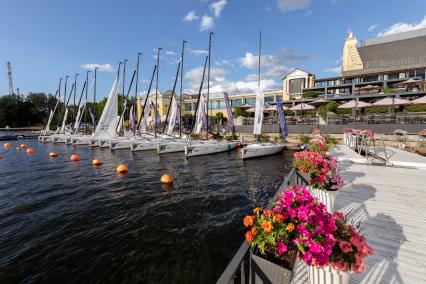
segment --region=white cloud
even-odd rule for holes
[[[308,58],[308,56],[300,55],[296,55],[293,53],[293,49],[288,48],[284,48],[277,53],[273,55],[262,55],[261,57],[262,77],[270,78],[281,77],[283,74],[292,70],[288,65],[291,62],[300,62]],[[240,66],[244,68],[253,70],[258,68],[258,62],[259,56],[255,55],[250,52],[246,52],[245,56],[238,59]]]
[[[112,64],[96,64],[90,63],[92,64],[85,64],[81,65],[82,68],[88,70],[95,70],[93,69],[98,68],[98,71],[111,72],[115,71],[114,70],[114,66],[113,68]]]
[[[419,23],[409,24],[400,22],[393,25],[388,28],[383,30],[379,32],[377,36],[384,36],[393,34],[403,32],[424,28],[426,28],[426,15]]]
[[[310,6],[311,0],[277,0],[277,5],[279,10],[283,12],[286,12],[295,10],[302,9],[306,8]]]
[[[200,29],[202,31],[213,28],[214,26],[214,22],[213,18],[207,15],[205,15],[201,18]]]
[[[170,55],[174,55],[177,54],[173,51],[165,51],[165,54]]]
[[[305,16],[307,17],[313,15],[314,13],[314,11],[313,10],[309,10],[305,12],[304,15]]]
[[[199,18],[196,14],[195,10],[192,10],[188,12],[186,16],[182,19],[182,21],[187,22],[188,22],[188,23],[199,19]]]
[[[323,70],[323,72],[327,73],[340,74],[341,72],[341,66],[337,66],[339,67],[332,68],[328,68]]]
[[[207,50],[195,49],[194,50],[190,49],[189,52],[194,55],[198,56],[203,55],[208,55],[208,51]]]
[[[343,56],[342,55],[339,59],[335,60],[334,59],[335,64],[341,64],[343,60]]]
[[[227,65],[233,67],[234,65],[234,64],[227,60],[218,60],[220,61],[216,61],[215,64],[218,66]]]
[[[215,2],[214,2],[209,5],[210,10],[212,11],[215,17],[220,17],[220,15],[222,11],[227,3],[227,0],[220,0]]]
[[[372,25],[368,27],[368,32],[371,32],[380,26],[379,24],[374,24],[376,25]]]

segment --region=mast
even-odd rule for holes
[[[125,85],[126,69],[126,62],[129,60],[125,58],[123,62],[123,75],[122,90],[122,94],[124,102],[123,101],[123,106],[127,104],[127,102],[125,98],[124,99],[125,93]],[[122,110],[122,115],[120,116],[124,116],[125,108],[124,110],[124,106]],[[124,122],[121,130],[119,131],[122,131],[124,126]]]
[[[86,85],[85,100],[85,105],[87,104],[88,94],[89,84],[89,80],[88,76],[91,71],[89,70],[87,70],[86,73],[86,83],[87,87]],[[85,125],[85,129],[87,129],[87,111],[88,111],[86,107],[84,109],[84,117]],[[79,108],[80,106],[80,101],[79,103]],[[80,116],[81,118],[81,113]]]
[[[182,106],[183,94],[183,75],[184,57],[184,53],[185,45],[186,41],[184,40],[182,41],[181,60],[181,65],[180,84],[180,89],[179,108],[180,108],[179,115],[179,139],[183,138],[182,137],[182,110],[183,104]]]
[[[86,78],[86,81],[85,81],[80,95],[77,109],[80,110],[80,106],[83,95],[85,92],[85,88],[87,91],[87,86],[88,82]],[[76,116],[74,120],[76,122],[78,122],[79,123],[75,125],[74,131],[78,130],[79,128],[81,114],[79,114],[79,111],[77,111],[78,117]]]
[[[206,129],[207,127],[206,134],[206,140],[208,140],[209,126],[209,100],[210,74],[211,55],[211,43],[213,32],[210,32],[209,37],[209,41],[208,60],[208,65],[207,84],[207,100],[206,119]]]
[[[135,115],[137,107],[137,100],[138,86],[139,72],[140,56],[143,54],[139,52],[137,56],[136,74],[135,91],[134,99],[133,112],[135,112],[131,115],[134,117],[135,120],[136,116]],[[134,126],[133,133],[136,134],[136,126]]]
[[[94,87],[93,104],[93,113],[94,119],[93,124],[94,122],[93,128],[95,131],[96,127],[96,86],[97,80],[96,82],[97,76],[97,71],[98,67],[95,67],[94,70]]]
[[[60,78],[59,80],[58,95],[57,99],[59,108],[58,111],[58,115],[59,117],[60,109],[60,105],[59,105],[61,97],[61,89],[62,79],[64,78]],[[60,116],[58,122],[59,124],[60,122]],[[64,103],[65,105],[65,102]]]
[[[200,86],[198,96],[199,94],[197,101],[196,108],[195,110],[190,133],[193,131],[196,119],[199,106],[200,100],[202,94],[202,90],[204,81],[206,68],[208,57],[209,56],[206,56],[204,65],[202,78]]]
[[[155,112],[154,116],[155,116],[154,130],[155,139],[157,136],[157,112],[159,116],[158,109],[158,88],[159,70],[159,66],[160,50],[163,48],[158,48],[157,51],[157,60],[156,67],[157,65],[156,81],[156,85],[155,102]],[[160,119],[161,121],[161,118]]]
[[[75,84],[74,92],[73,97],[74,95],[73,102],[73,107],[74,105],[73,112],[73,119],[75,122],[76,108],[75,110],[76,102],[76,96],[77,84],[76,86],[77,82],[77,76],[80,74],[76,73],[75,75],[74,86]]]
[[[258,60],[258,92],[260,92],[261,73],[261,59],[262,37],[262,33],[260,29],[259,34],[259,43]],[[259,135],[256,135],[256,140],[258,144],[259,141]]]
[[[138,124],[137,129],[139,132],[141,122],[144,116],[146,105],[148,101],[149,96],[151,89],[154,77],[156,73],[157,67],[157,65],[155,65],[153,71],[150,83],[146,97],[144,103],[142,107],[142,112],[140,118],[138,120]]]
[[[172,91],[171,97],[168,108],[166,116],[165,124],[164,122],[162,133],[163,132],[164,135],[164,133],[167,122],[168,124],[168,119],[172,103],[174,96],[174,94],[180,70],[181,62],[179,62],[175,79]]]
[[[66,77],[65,75],[65,79],[64,94],[64,113],[65,115],[65,110],[66,106],[65,108],[66,103],[67,89],[67,81],[69,77],[68,74]]]
[[[129,94],[135,77],[136,71],[136,69],[133,73],[130,85],[129,86],[128,90],[126,94],[123,99],[124,100],[122,114],[120,116],[118,123],[116,127],[116,129],[118,128],[122,120],[124,123],[124,118],[127,107],[127,99]]]

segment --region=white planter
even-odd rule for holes
[[[319,201],[325,205],[326,205],[326,208],[329,213],[333,213],[334,211],[334,207],[336,195],[338,194],[338,191],[330,191],[315,189],[310,187],[309,190],[312,196],[317,197]]]
[[[327,266],[323,268],[317,268],[313,266],[308,266],[308,271],[309,283],[312,284],[349,284],[350,282],[351,271],[346,272],[344,272],[334,269],[330,266]]]

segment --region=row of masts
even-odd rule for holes
[[[124,133],[123,122],[127,113],[138,121],[132,128],[134,135],[138,131],[140,131],[141,123],[146,111],[149,110],[148,102],[154,78],[155,78],[155,103],[153,116],[155,117],[154,136],[157,137],[158,127],[157,117],[159,117],[158,102],[159,71],[160,63],[160,52],[163,48],[157,48],[157,55],[146,97],[142,106],[142,110],[140,115],[136,117],[139,74],[140,60],[143,53],[137,53],[137,63],[126,93],[126,67],[128,59],[119,62],[117,74],[117,80],[121,75],[122,81],[122,111],[118,121],[116,129],[118,134],[123,135]],[[64,108],[62,112],[64,117],[64,124],[67,119],[67,108],[73,95],[73,103],[72,120],[76,121],[78,113],[80,109],[83,96],[85,96],[85,103],[88,103],[89,81],[89,77],[90,69],[86,73],[86,77],[77,105],[77,78],[80,74],[76,73],[69,94],[67,89],[70,76],[65,76],[64,84],[63,97]],[[183,81],[185,44],[188,43],[184,40],[182,41],[181,56],[178,65],[165,121],[162,131],[164,133],[169,117],[171,105],[174,98],[177,83],[180,75],[179,116],[179,138],[182,138],[183,127],[181,114],[183,99]],[[208,115],[210,88],[211,43],[214,33],[210,31],[208,54],[205,59],[203,73],[198,96],[197,104],[192,125],[189,134],[193,131],[195,121],[203,88],[205,75],[207,68],[207,79],[206,124],[206,138],[208,138],[209,120]],[[98,67],[94,67],[93,92],[93,104],[91,112],[93,126],[95,129],[97,120],[96,105],[96,80]],[[133,83],[135,83],[134,94],[134,105],[127,110],[129,96]],[[63,78],[59,78],[59,85],[54,97],[59,102],[61,99]],[[84,112],[84,119],[86,126],[88,120],[87,113],[89,110],[86,106]],[[57,104],[52,112],[56,112]]]

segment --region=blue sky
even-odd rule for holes
[[[258,38],[259,28],[263,33],[263,64],[262,73],[264,89],[279,89],[280,78],[295,66],[314,73],[317,77],[334,76],[339,68],[343,44],[348,30],[351,29],[359,40],[383,34],[423,27],[426,27],[426,0],[405,1],[391,0],[384,1],[352,0],[199,0],[113,1],[109,0],[87,1],[82,0],[66,1],[42,0],[3,1],[1,5],[0,46],[0,94],[7,94],[8,88],[6,61],[12,61],[14,88],[18,87],[25,93],[30,91],[55,92],[59,77],[84,73],[86,64],[104,64],[105,71],[98,73],[98,96],[102,97],[108,94],[119,61],[128,58],[127,83],[135,66],[137,52],[143,52],[140,75],[139,90],[146,90],[155,59],[155,48],[162,47],[159,84],[161,90],[171,89],[179,57],[181,42],[184,38],[188,41],[185,64],[185,90],[192,91],[199,85],[204,53],[207,49],[209,30],[214,32],[212,59],[212,91],[248,92],[256,85],[255,78],[257,67]]]

